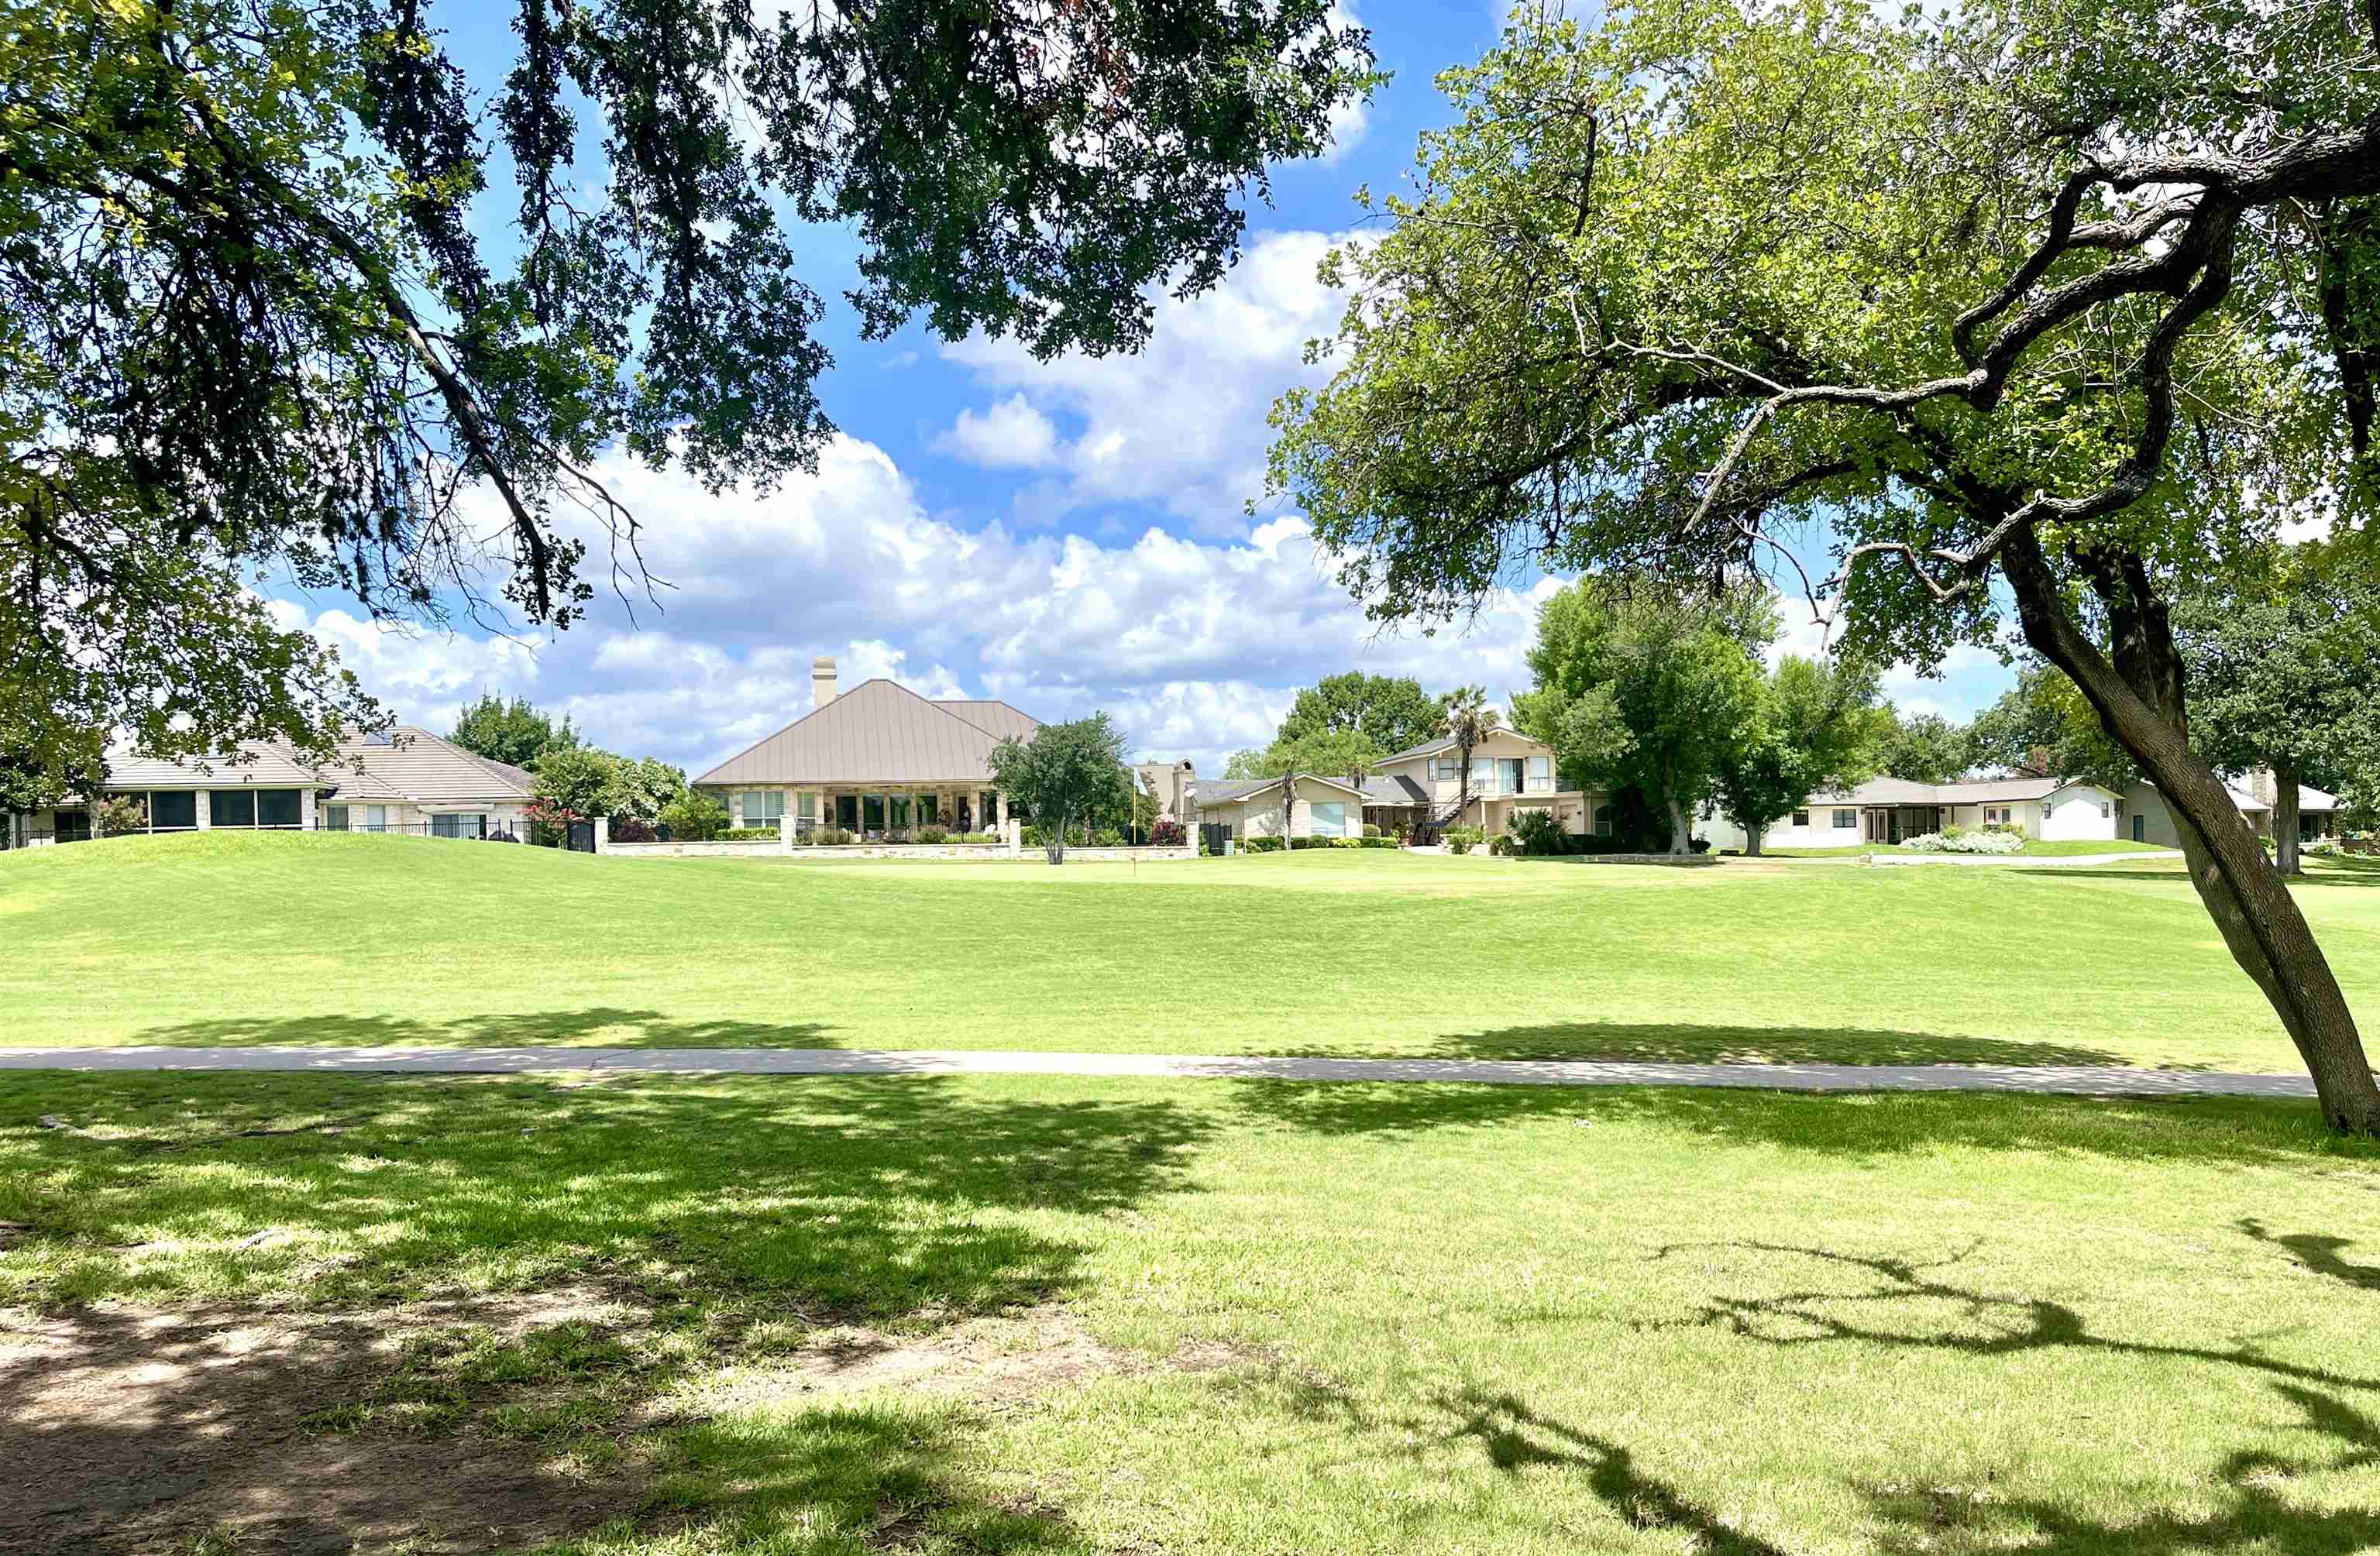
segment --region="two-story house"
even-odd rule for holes
[[[1610,834],[1613,817],[1605,795],[1560,787],[1551,746],[1507,728],[1497,730],[1471,752],[1469,784],[1464,784],[1462,755],[1452,737],[1441,737],[1394,754],[1371,766],[1363,787],[1365,821],[1392,834],[1400,826],[1409,830],[1468,825],[1485,827],[1491,835],[1505,830],[1514,814],[1526,809],[1549,810],[1566,832]]]

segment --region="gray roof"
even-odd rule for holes
[[[1441,736],[1380,758],[1379,765],[1402,761],[1413,757],[1429,754],[1453,747],[1456,743],[1451,736]]]
[[[399,725],[386,742],[350,736],[336,742],[334,761],[321,768],[308,767],[285,743],[260,746],[245,763],[224,760],[181,763],[122,754],[111,756],[106,789],[116,790],[299,786],[334,789],[344,798],[425,802],[523,800],[530,793],[532,776],[517,768],[477,756],[423,729]]]
[[[929,701],[889,680],[879,678],[861,683],[693,780],[700,785],[814,783],[991,783],[989,756],[1005,734],[1028,735],[1040,725],[1004,704],[986,701],[943,704]],[[960,715],[962,706],[1001,728],[996,731]]]
[[[1368,778],[1363,787],[1366,802],[1372,805],[1395,806],[1413,806],[1431,803],[1435,797],[1415,779],[1400,776]]]
[[[1192,784],[1190,791],[1196,802],[1202,805],[1231,803],[1264,790],[1280,788],[1285,774],[1271,777],[1245,779],[1198,779]],[[1300,781],[1313,779],[1367,795],[1369,790],[1357,790],[1343,778],[1308,772],[1300,772],[1293,776]]]

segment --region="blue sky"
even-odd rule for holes
[[[1270,401],[1314,373],[1299,361],[1304,342],[1332,328],[1338,306],[1313,274],[1322,254],[1356,219],[1353,190],[1404,179],[1417,134],[1446,116],[1430,78],[1491,44],[1500,15],[1490,5],[1353,0],[1390,79],[1364,111],[1347,116],[1330,159],[1276,169],[1272,206],[1251,208],[1244,261],[1213,294],[1158,305],[1156,337],[1139,356],[1036,362],[1007,341],[940,342],[916,327],[887,343],[863,343],[843,292],[856,281],[849,235],[831,228],[799,234],[806,278],[831,307],[825,333],[838,358],[820,392],[841,432],[814,477],[794,479],[771,495],[704,493],[695,483],[613,459],[600,470],[639,517],[647,565],[666,583],[660,611],[601,597],[587,621],[556,636],[392,631],[363,622],[336,597],[284,593],[284,613],[326,638],[404,720],[441,730],[481,690],[527,695],[612,749],[702,769],[808,710],[810,657],[834,654],[845,685],[886,674],[928,695],[1000,696],[1044,720],[1110,710],[1138,753],[1218,770],[1229,751],[1265,742],[1299,687],[1347,668],[1417,676],[1432,691],[1478,682],[1497,699],[1524,686],[1534,595],[1499,597],[1469,629],[1378,637],[1311,549],[1293,510],[1245,511],[1259,490]],[[1903,707],[1967,717],[2010,679],[1990,657],[1966,652],[1937,681],[1896,670],[1888,688]],[[453,47],[477,80],[498,78],[504,7],[455,8]]]

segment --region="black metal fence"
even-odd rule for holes
[[[319,830],[509,842],[529,842],[529,828],[524,824],[516,827],[475,814],[438,818],[422,822],[369,824],[358,820],[338,826],[318,817],[314,829]]]

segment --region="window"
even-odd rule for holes
[[[784,794],[780,790],[745,792],[741,797],[741,826],[747,827],[773,827],[779,826],[783,811]]]
[[[918,796],[918,819],[920,826],[939,824],[939,797],[936,793]]]
[[[2111,802],[2103,801],[2098,807],[2103,819],[2112,818],[2113,812],[2111,806]]]
[[[302,810],[300,790],[258,790],[254,796],[256,807],[256,823],[259,826],[269,827],[295,828],[300,825]]]
[[[431,816],[431,833],[433,837],[480,838],[485,838],[487,816],[483,814],[438,814]]]
[[[1318,802],[1310,804],[1308,808],[1311,819],[1311,831],[1314,836],[1337,838],[1346,836],[1346,804],[1342,802]]]
[[[1797,809],[1791,813],[1791,826],[1797,828],[1807,828],[1810,824],[1810,812],[1806,809]]]
[[[1550,788],[1552,779],[1550,756],[1534,755],[1526,758],[1526,776],[1530,789],[1536,789],[1540,787]]]
[[[1457,779],[1461,774],[1461,765],[1459,759],[1454,757],[1441,757],[1437,759],[1435,766],[1435,775],[1437,778],[1451,781]]]
[[[149,796],[151,827],[162,830],[196,828],[197,824],[195,791],[157,791]]]
[[[54,812],[54,840],[57,843],[89,840],[91,837],[91,824],[89,811],[85,809],[60,809]]]
[[[978,792],[978,826],[988,830],[996,824],[999,816],[997,791],[987,790]]]
[[[2050,822],[2053,816],[2053,808],[2046,802],[2042,807],[2042,822],[2046,826]]]
[[[1855,829],[1859,823],[1859,812],[1853,808],[1840,808],[1833,810],[1831,818],[1833,829]]]
[[[910,797],[904,795],[890,796],[890,826],[896,829],[906,829],[911,824],[911,814],[912,806]]]
[[[387,807],[381,805],[359,807],[362,830],[378,833],[387,830]]]
[[[1518,793],[1524,791],[1524,764],[1521,758],[1500,758],[1494,761],[1500,790],[1506,793]]]
[[[812,792],[805,791],[798,795],[797,816],[802,822],[810,822],[815,820],[818,796]]]
[[[1607,803],[1597,806],[1594,813],[1594,829],[1597,836],[1603,837],[1612,837],[1616,829],[1616,814],[1614,806]]]
[[[343,805],[326,806],[323,812],[322,824],[326,830],[349,830],[349,808]]]
[[[214,827],[253,827],[256,824],[256,795],[254,791],[243,790],[221,790],[210,791],[211,826]]]

